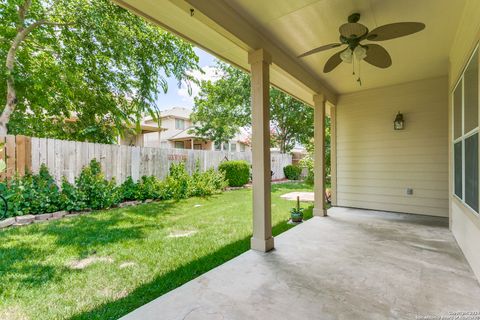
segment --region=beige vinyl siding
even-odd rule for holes
[[[452,146],[452,107],[450,103],[449,112],[449,135],[448,139],[450,147],[449,153],[450,165],[449,179],[450,221],[450,227],[459,245],[477,277],[480,281],[480,252],[478,248],[480,241],[480,216],[474,213],[453,195],[453,175],[452,171],[453,161],[451,146]],[[480,40],[480,1],[476,0],[467,0],[460,24],[457,29],[456,35],[451,49],[449,58],[450,62],[449,79],[449,100],[451,103],[452,99],[451,94],[463,71],[475,47]]]
[[[448,86],[447,76],[370,90],[340,96],[336,109],[337,123],[337,206],[343,206],[441,216],[448,216],[448,122],[447,118],[448,96],[447,90]],[[398,111],[403,113],[405,121],[405,130],[394,131],[393,121]],[[413,188],[413,195],[406,195],[406,188]]]

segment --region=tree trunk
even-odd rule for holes
[[[15,60],[16,52],[20,45],[35,28],[48,22],[43,20],[37,21],[25,28],[23,25],[26,14],[31,3],[31,1],[27,0],[23,5],[19,7],[19,23],[17,29],[17,33],[10,47],[6,58],[7,80],[7,95],[6,104],[0,116],[0,135],[7,135],[7,126],[11,116],[17,104],[17,99],[15,87],[14,73]]]
[[[3,136],[7,134],[7,125],[9,121],[10,117],[16,106],[17,100],[14,79],[13,73],[14,67],[15,57],[16,51],[22,39],[19,38],[19,35],[23,32],[20,32],[15,38],[8,52],[6,60],[7,78],[6,80],[7,84],[7,91],[6,104],[0,117],[0,135]]]

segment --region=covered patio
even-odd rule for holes
[[[448,228],[447,218],[341,208],[333,208],[328,210],[329,218],[315,217],[275,238],[276,250],[266,254],[251,250],[173,291],[153,301],[122,318],[126,320],[145,320],[156,319],[175,320],[210,319],[353,319],[364,320],[381,319],[415,319],[422,316],[448,316],[457,311],[479,311],[480,286]]]
[[[455,311],[478,311],[480,294],[476,279],[480,279],[479,152],[479,77],[480,2],[476,0],[405,0],[297,0],[260,1],[256,0],[114,0],[121,6],[161,26],[251,74],[253,213],[251,251],[145,306],[126,319],[164,318],[169,319],[261,318],[298,319],[404,319],[424,315],[439,315]],[[314,108],[315,176],[313,219],[276,239],[272,237],[270,182],[269,88],[271,84]],[[366,58],[360,58],[355,65],[338,51],[339,29],[353,13],[359,13],[360,21],[365,27]],[[368,30],[400,22],[425,23],[425,29],[399,38],[394,27],[387,41],[376,38],[391,56],[392,64],[372,65],[368,49],[377,35],[368,38]],[[327,213],[325,201],[325,119],[331,118],[331,198],[334,208]],[[330,43],[332,48],[305,57],[301,54]],[[400,112],[403,116],[402,126],[394,126],[394,120]],[[332,59],[337,68],[330,70]]]

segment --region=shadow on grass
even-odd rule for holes
[[[122,219],[122,215],[115,215],[107,219],[90,216],[86,216],[78,218],[74,218],[70,221],[62,221],[62,223],[52,223],[39,231],[47,236],[51,236],[55,237],[55,244],[59,246],[70,247],[76,249],[81,257],[89,255],[91,251],[97,250],[104,246],[117,242],[140,238],[144,236],[146,226],[137,225],[131,226],[119,225]]]
[[[123,316],[145,304],[174,289],[241,254],[249,250],[250,246],[250,236],[244,238],[229,244],[210,254],[189,263],[156,278],[150,282],[143,285],[137,288],[124,298],[108,302],[86,312],[72,316],[69,320],[112,319],[117,319]],[[287,223],[287,221],[283,221],[273,226],[272,231],[274,236],[286,231],[294,226]],[[312,207],[305,209],[305,220],[312,218]]]
[[[39,287],[43,285],[48,281],[56,281],[60,280],[61,276],[66,272],[65,268],[58,268],[50,265],[38,263],[24,263],[27,261],[34,255],[41,255],[44,253],[24,246],[18,247],[0,247],[0,294],[8,294],[8,291],[15,290],[14,286],[20,286],[24,289],[29,288]]]

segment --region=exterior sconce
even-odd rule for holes
[[[404,124],[403,113],[402,115],[399,111],[394,121],[394,130],[403,130],[404,128]]]

